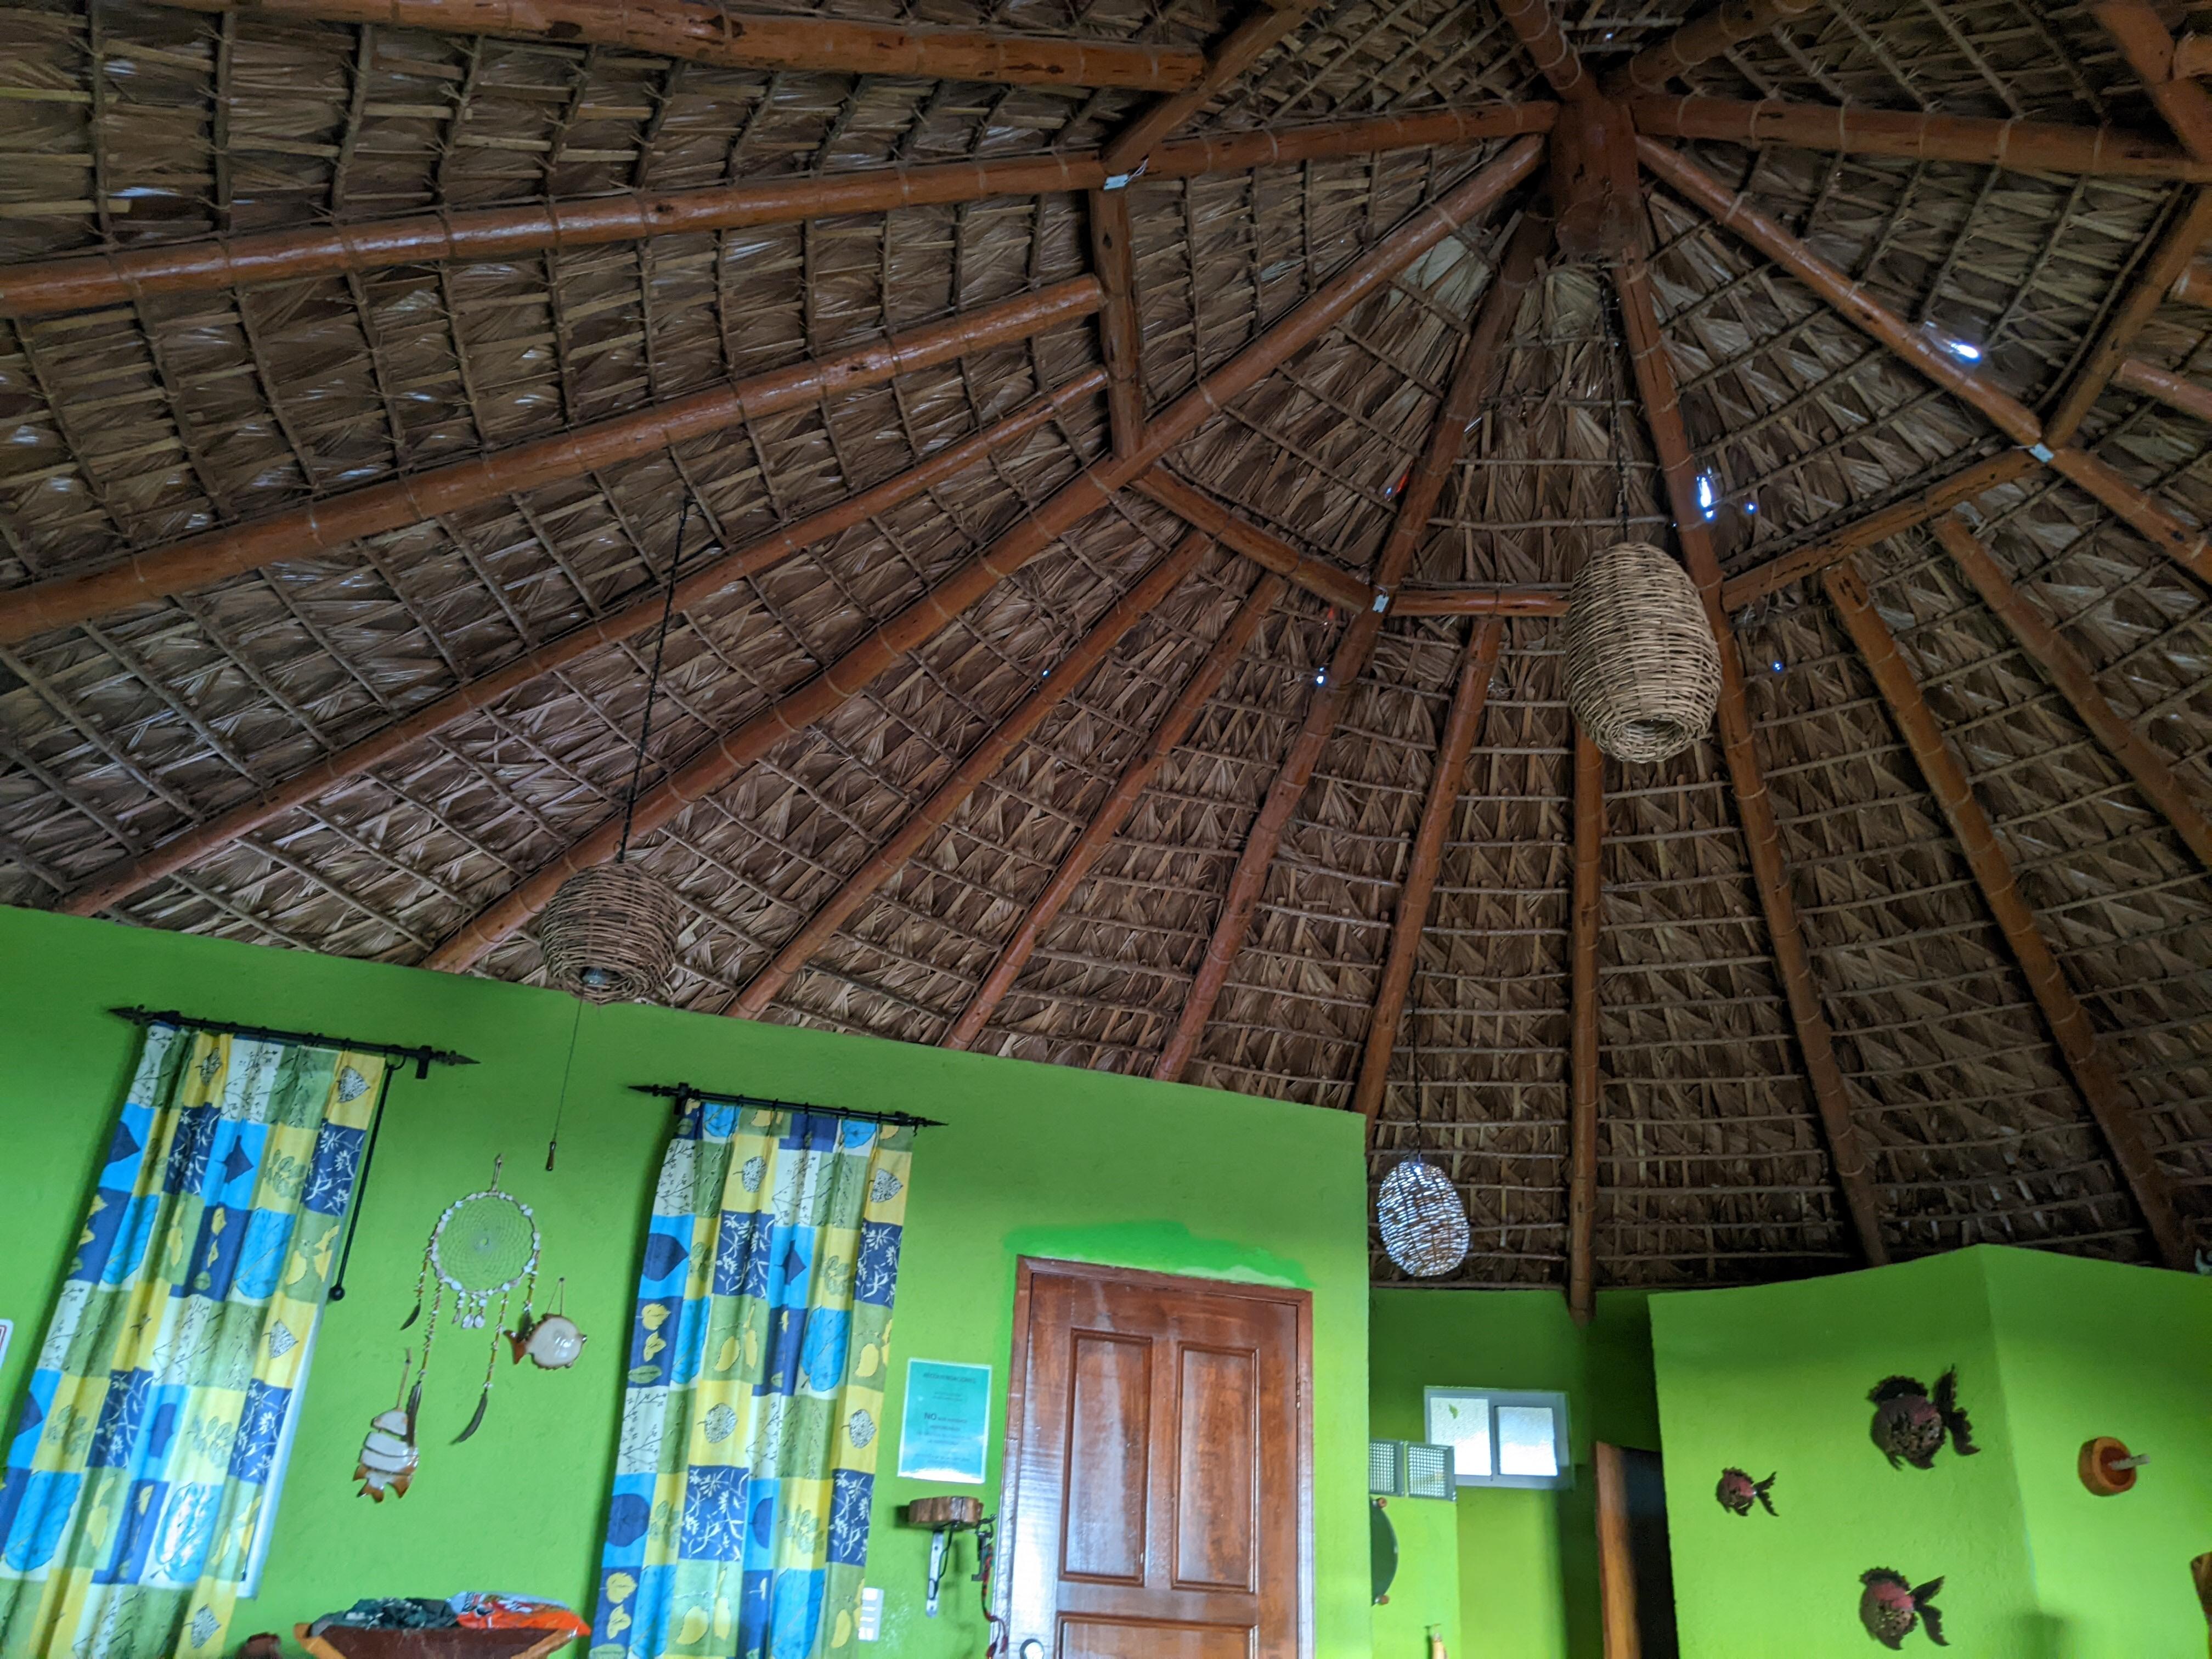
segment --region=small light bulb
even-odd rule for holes
[[[1772,662],[1772,671],[1778,674],[1784,672],[1784,663],[1778,659]]]

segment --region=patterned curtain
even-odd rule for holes
[[[157,1025],[149,1028],[0,1474],[0,1651],[12,1659],[114,1659],[217,1655],[270,1513],[276,1455],[319,1318],[365,1131],[385,1078],[383,1058]]]
[[[851,1650],[863,1574],[913,1129],[777,1109],[687,1102],[665,1158],[645,1244],[591,1659],[674,1659],[675,1656],[739,1656],[741,1659],[805,1659]]]

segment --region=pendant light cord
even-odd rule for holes
[[[652,731],[658,689],[672,614],[678,575],[693,501],[687,494],[679,519],[678,531],[668,574],[663,612],[648,678],[647,690],[634,767],[624,804],[623,831],[614,863],[623,863],[630,840],[636,802]]]

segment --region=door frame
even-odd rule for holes
[[[1301,1659],[1315,1659],[1315,1593],[1312,1292],[1309,1290],[1122,1267],[1104,1264],[1024,1255],[1018,1258],[997,1529],[1003,1543],[994,1604],[1010,1608],[1019,1494],[1020,1452],[1027,1388],[1028,1332],[1035,1273],[1103,1280],[1167,1291],[1199,1287],[1209,1295],[1288,1304],[1295,1315],[1294,1461],[1297,1507],[1297,1650]]]

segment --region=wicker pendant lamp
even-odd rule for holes
[[[650,672],[633,771],[625,799],[623,836],[614,861],[580,871],[563,883],[540,915],[538,931],[549,979],[552,986],[594,1003],[657,1000],[664,994],[678,944],[680,915],[674,893],[659,878],[626,860],[635,805],[649,740],[690,502],[686,499],[668,574],[667,592]]]
[[[1376,1221],[1385,1251],[1394,1263],[1415,1278],[1435,1278],[1451,1273],[1462,1263],[1471,1245],[1471,1230],[1463,1201],[1448,1177],[1415,1153],[1393,1168],[1381,1182],[1376,1197]],[[1420,1066],[1418,996],[1414,996],[1408,1048],[1409,1068],[1413,1086],[1415,1118],[1419,1118]]]
[[[1588,558],[1571,585],[1563,637],[1566,700],[1575,717],[1599,748],[1615,760],[1652,764],[1671,758],[1693,745],[1712,726],[1722,683],[1718,647],[1697,588],[1684,568],[1660,548],[1646,543],[1623,541]]]

